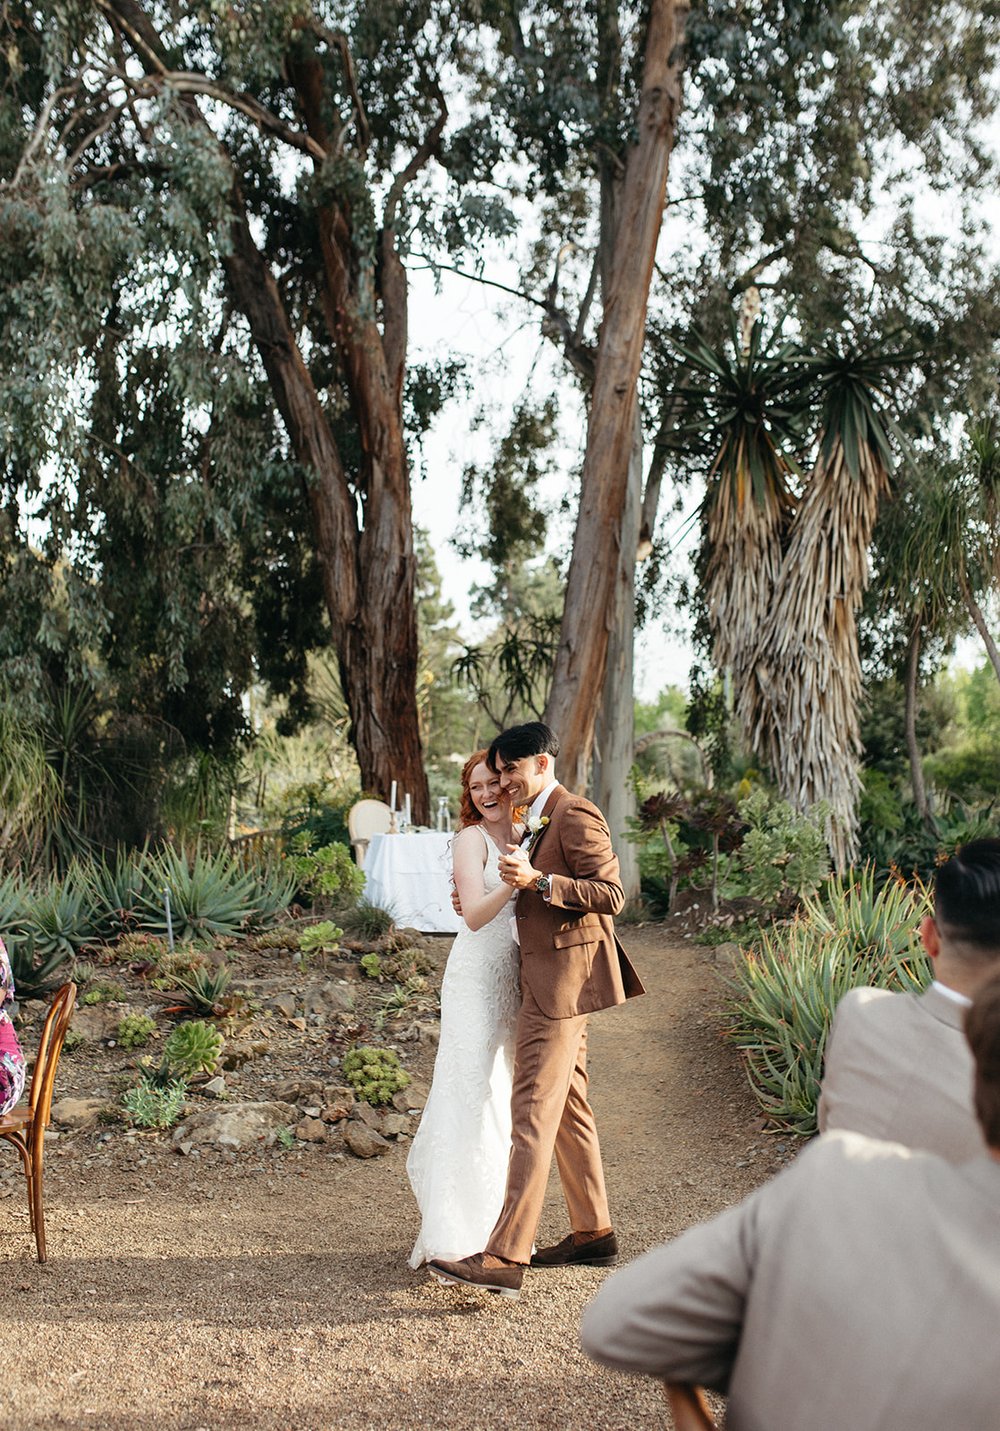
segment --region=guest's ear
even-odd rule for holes
[[[936,922],[932,916],[926,914],[920,923],[920,937],[925,951],[931,959],[936,959],[940,952],[940,934]]]

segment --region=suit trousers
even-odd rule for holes
[[[517,1023],[512,1099],[512,1144],[503,1210],[486,1246],[489,1253],[524,1264],[529,1263],[544,1200],[554,1150],[572,1230],[582,1232],[608,1228],[611,1224],[595,1119],[587,1098],[586,1048],[588,1015],[584,1014],[564,1019],[549,1019],[539,1008],[529,990],[525,989]]]

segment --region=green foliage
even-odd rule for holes
[[[1000,753],[994,736],[983,736],[927,755],[923,763],[925,776],[932,785],[963,801],[981,801],[995,798],[1000,792]]]
[[[119,847],[112,858],[97,857],[89,865],[81,863],[91,915],[95,928],[103,938],[112,939],[133,930],[140,921],[142,910],[141,897],[143,886],[142,857]]]
[[[739,847],[731,857],[726,879],[726,893],[745,893],[771,908],[795,899],[814,894],[829,872],[829,855],[824,830],[826,811],[822,805],[813,807],[804,814],[797,814],[787,802],[769,797],[764,790],[758,788],[739,803],[738,812],[746,827]]]
[[[303,956],[307,957],[315,953],[335,950],[344,931],[331,921],[324,921],[307,928],[298,937],[298,947]]]
[[[127,1090],[122,1097],[122,1106],[129,1121],[136,1127],[160,1130],[170,1129],[178,1122],[187,1096],[187,1087],[183,1080],[173,1081],[162,1087],[153,1082],[149,1077],[143,1076],[137,1085]]]
[[[293,839],[287,859],[288,866],[296,888],[304,898],[314,902],[320,900],[338,903],[353,903],[364,887],[364,874],[354,862],[348,845],[335,843],[312,850],[309,835],[302,833]]]
[[[381,980],[383,973],[381,958],[377,952],[371,952],[363,955],[359,962],[362,970],[366,976],[374,980]]]
[[[155,1020],[144,1014],[127,1014],[119,1022],[116,1029],[116,1042],[124,1049],[143,1047],[148,1043],[156,1028]]]
[[[122,985],[109,981],[99,981],[83,995],[80,1002],[84,1005],[89,1006],[112,1002],[124,1002],[128,996]]]
[[[280,1126],[275,1131],[275,1140],[282,1149],[286,1150],[290,1150],[294,1148],[296,1143],[292,1130],[286,1126]]]
[[[168,1080],[188,1080],[201,1073],[212,1074],[218,1066],[224,1042],[223,1036],[216,1027],[201,1020],[188,1020],[177,1025],[164,1043],[162,1065]]]
[[[343,1056],[342,1071],[345,1078],[360,1098],[373,1106],[378,1106],[390,1103],[395,1093],[407,1087],[410,1081],[409,1075],[400,1066],[398,1055],[393,1050],[362,1046],[351,1049]]]
[[[919,920],[930,907],[925,889],[912,890],[897,880],[878,888],[872,867],[866,867],[854,880],[833,880],[823,896],[808,900],[790,924],[764,936],[752,949],[744,951],[735,973],[726,1021],[726,1034],[743,1052],[750,1084],[767,1118],[778,1128],[805,1137],[816,1131],[816,1113],[825,1044],[835,1006],[849,988],[865,985],[904,990],[920,989],[931,977],[918,939]]]

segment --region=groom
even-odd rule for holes
[[[457,1262],[433,1260],[429,1269],[439,1279],[518,1297],[525,1266],[613,1265],[618,1249],[610,1219],[596,1126],[587,1097],[586,1046],[588,1014],[642,993],[644,989],[614,932],[612,917],[623,908],[624,894],[607,824],[595,806],[558,785],[554,774],[559,742],[549,727],[534,721],[502,732],[493,742],[486,758],[514,806],[528,806],[526,843],[500,859],[501,876],[517,891],[512,926],[520,951],[522,1002],[517,1022],[512,1105],[512,1144],[503,1210],[484,1251]],[[573,1232],[556,1245],[531,1255],[554,1150]]]

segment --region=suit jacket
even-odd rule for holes
[[[522,987],[528,989],[544,1014],[553,1019],[572,1017],[621,1003],[645,990],[615,934],[612,918],[625,904],[617,856],[613,853],[609,829],[597,806],[557,785],[546,801],[542,814],[549,821],[532,847],[530,857],[533,867],[551,876],[550,900],[531,888],[518,893],[516,904]]]
[[[835,1133],[810,1145],[793,1164],[737,1207],[639,1259],[607,1281],[583,1316],[582,1342],[590,1357],[621,1370],[707,1385],[728,1394],[727,1431],[994,1431],[997,1425],[996,1330],[1000,1320],[1000,1163],[986,1155],[958,1168],[941,1159],[848,1133]]]
[[[820,1130],[844,1128],[929,1151],[956,1163],[981,1154],[985,1145],[973,1108],[973,1060],[963,1032],[964,1009],[931,986],[921,996],[863,987],[849,991],[837,1007],[827,1045],[818,1116]]]

